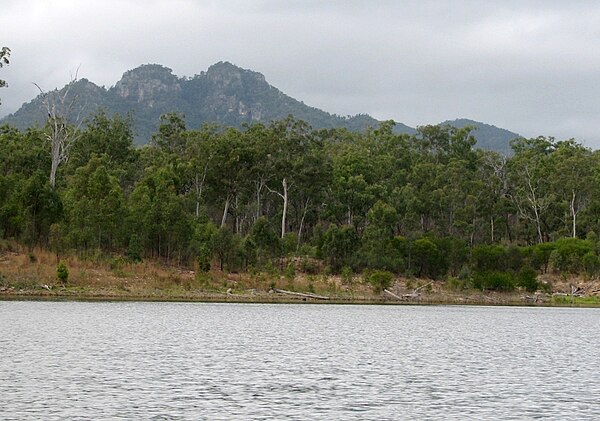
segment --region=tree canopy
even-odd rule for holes
[[[332,271],[370,269],[437,278],[472,270],[479,273],[512,272],[517,283],[522,267],[543,271],[552,268],[576,272],[597,269],[600,222],[600,154],[572,140],[562,141],[544,137],[514,140],[512,157],[475,149],[470,127],[421,126],[415,135],[393,133],[393,121],[357,134],[340,128],[314,130],[303,121],[292,118],[237,128],[208,125],[188,130],[183,114],[164,114],[148,146],[135,148],[132,119],[100,111],[81,128],[70,127],[76,140],[71,146],[69,159],[56,169],[58,182],[53,187],[46,176],[52,166],[49,126],[21,131],[4,125],[0,130],[0,236],[43,247],[58,245],[81,254],[97,252],[164,259],[206,270],[214,259],[219,269],[246,270],[251,266],[266,267],[284,256],[302,256],[319,259]],[[500,286],[509,278],[494,277]]]

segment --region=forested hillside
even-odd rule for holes
[[[548,138],[520,139],[513,142],[514,154],[508,158],[492,151],[476,150],[469,127],[421,126],[416,135],[394,134],[392,122],[382,123],[379,128],[358,133],[342,129],[313,129],[302,121],[288,118],[266,125],[255,123],[242,129],[209,125],[189,131],[181,114],[162,115],[160,126],[146,147],[134,148],[131,119],[98,113],[84,129],[70,128],[72,144],[63,150],[66,157],[58,162],[55,187],[50,183],[52,126],[21,131],[4,125],[0,130],[0,238],[11,238],[28,245],[45,247],[59,253],[122,255],[134,261],[152,257],[203,270],[215,267],[238,271],[259,270],[276,264],[282,256],[298,256],[307,270],[344,271],[385,270],[399,274],[438,278],[455,276],[480,286],[501,289],[514,287],[533,273],[551,270],[595,275],[600,269],[597,234],[600,230],[600,155],[572,141],[557,141]],[[502,277],[481,276],[492,273]]]

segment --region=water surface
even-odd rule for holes
[[[0,302],[0,419],[88,420],[139,419],[167,420],[296,419],[353,420],[440,419],[598,419],[600,411],[600,309],[428,306],[384,306],[174,303]]]

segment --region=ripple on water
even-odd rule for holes
[[[382,420],[405,419],[597,419],[600,409],[599,310],[537,308],[280,305],[138,303],[0,302],[0,419],[150,419],[154,420],[201,419],[361,419]]]

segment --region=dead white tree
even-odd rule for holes
[[[288,204],[289,200],[288,196],[290,185],[287,181],[287,178],[284,177],[282,181],[282,192],[271,189],[267,186],[265,186],[270,192],[278,195],[283,201],[283,206],[281,222],[281,238],[284,238],[286,231],[286,221]]]
[[[84,108],[82,105],[76,110],[78,96],[70,93],[77,80],[77,71],[74,78],[72,77],[70,82],[61,91],[55,90],[51,92],[44,92],[37,83],[33,83],[39,90],[42,96],[42,102],[48,117],[47,123],[49,132],[46,134],[51,146],[51,160],[50,183],[53,189],[56,184],[56,176],[57,170],[60,164],[67,161],[70,148],[81,136],[80,130],[82,123],[81,114]]]

